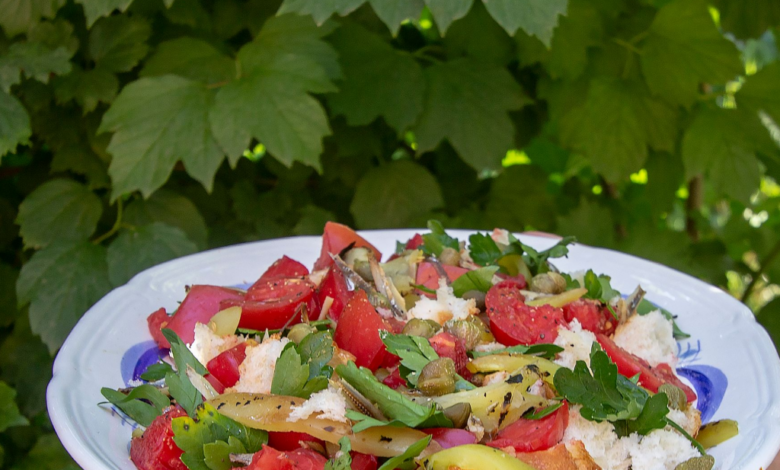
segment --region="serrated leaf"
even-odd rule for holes
[[[50,18],[54,17],[58,9],[65,4],[65,0],[0,0],[0,23],[6,36],[10,38],[25,32],[42,18]]]
[[[50,167],[52,173],[67,171],[86,176],[88,182],[89,189],[106,188],[110,186],[110,181],[108,176],[106,164],[88,147],[81,145],[69,145],[55,151]]]
[[[103,211],[102,204],[98,196],[80,183],[66,179],[55,179],[43,184],[25,198],[20,205],[17,222],[21,227],[20,232],[26,247],[41,248],[59,240],[85,240],[93,234]]]
[[[608,247],[614,245],[614,224],[612,215],[609,209],[584,198],[579,205],[566,215],[558,218],[558,224],[557,233],[576,236],[578,242],[595,246]]]
[[[322,233],[326,223],[330,221],[336,220],[336,216],[332,212],[313,205],[307,205],[301,209],[301,216],[293,229],[294,234],[299,235],[318,235]]]
[[[143,78],[130,83],[124,88],[104,116],[98,132],[114,132],[107,150],[114,156],[108,169],[114,185],[111,198],[115,199],[125,193],[139,190],[147,197],[166,182],[177,161],[182,160],[188,173],[210,190],[214,175],[224,156],[209,130],[208,114],[213,98],[212,92],[198,82],[171,75]]]
[[[187,234],[187,237],[191,240],[201,249],[206,247],[208,233],[205,220],[191,200],[171,190],[163,189],[156,192],[148,199],[137,199],[128,204],[124,212],[123,220],[129,224],[139,226],[150,224],[154,222],[162,222],[171,226],[177,227]]]
[[[0,433],[11,427],[20,426],[24,426],[29,424],[28,420],[20,413],[15,401],[16,391],[4,382],[0,381]]]
[[[717,190],[747,204],[752,194],[759,185],[761,172],[754,150],[754,144],[749,138],[744,129],[748,121],[744,114],[735,110],[704,108],[699,111],[685,134],[682,145],[682,157],[685,168],[686,180],[701,173]]]
[[[61,46],[65,48],[69,53],[71,58],[76,53],[79,47],[79,40],[73,35],[74,29],[73,25],[65,19],[58,18],[52,21],[44,21],[34,24],[27,33],[27,37],[28,41],[42,44],[53,50]]]
[[[429,9],[443,37],[452,22],[465,16],[469,11],[474,0],[425,0],[425,4]]]
[[[56,434],[45,434],[38,438],[35,444],[28,454],[14,464],[11,470],[38,470],[42,469],[53,470],[79,470],[80,468],[73,460],[60,442]]]
[[[758,38],[772,27],[780,25],[780,3],[773,0],[754,0],[747,2],[740,0],[716,0],[712,2],[719,12],[720,24],[724,31],[733,33],[736,37],[741,39]]]
[[[75,67],[71,73],[58,79],[55,84],[55,95],[59,103],[66,103],[74,99],[82,107],[84,115],[94,110],[99,102],[110,104],[116,96],[119,86],[119,82],[115,74],[99,66],[86,71]]]
[[[381,21],[385,23],[394,36],[398,33],[401,23],[407,20],[415,20],[419,18],[425,6],[422,0],[368,0],[374,11]]]
[[[716,27],[703,0],[673,0],[659,10],[651,26],[640,56],[642,70],[651,91],[672,103],[690,107],[697,98],[700,83],[722,84],[733,79],[744,71],[735,45],[722,36]]]
[[[560,137],[563,144],[583,153],[588,158],[594,169],[610,181],[617,181],[642,168],[648,153],[648,146],[661,150],[674,150],[677,131],[677,113],[675,109],[649,96],[640,84],[613,79],[601,78],[592,81],[584,103],[568,112],[560,121]]]
[[[29,315],[32,331],[40,336],[51,352],[56,351],[60,346],[80,317],[98,300],[112,288],[108,280],[108,270],[106,260],[106,248],[86,242],[71,242],[58,240],[36,253],[22,268],[17,284],[17,294],[20,307],[29,304]]]
[[[15,151],[17,145],[27,143],[32,133],[30,126],[30,118],[24,106],[13,96],[0,90],[0,157],[7,153]]]
[[[544,1],[530,0],[483,0],[487,9],[494,18],[511,36],[521,27],[527,34],[537,37],[549,48],[553,35],[553,30],[558,25],[558,15],[565,15],[567,11],[568,0],[548,0]]]
[[[423,112],[414,130],[418,143],[418,151],[423,152],[434,149],[443,139],[447,139],[463,159],[478,171],[500,168],[500,162],[514,143],[514,128],[507,111],[519,109],[530,102],[520,86],[503,67],[483,63],[470,59],[459,59],[434,65],[424,70],[428,89],[425,99]]]
[[[448,56],[454,58],[462,56],[468,56],[476,59],[501,65],[506,65],[514,59],[514,45],[512,39],[506,32],[490,15],[481,1],[475,1],[472,6],[470,12],[463,18],[454,22],[444,38],[444,42]]]
[[[310,15],[318,25],[321,25],[334,14],[345,16],[353,11],[363,4],[366,0],[284,0],[278,11],[278,14],[291,13],[296,13],[300,15]]]
[[[149,48],[146,42],[151,34],[151,25],[141,17],[119,15],[101,19],[92,28],[89,38],[89,53],[98,65],[106,70],[114,72],[123,72],[130,71],[142,59],[146,56]]]
[[[15,287],[16,282],[19,274],[18,270],[6,264],[0,262],[0,327],[6,327],[10,325],[15,321],[18,314]]]
[[[340,75],[335,51],[320,38],[327,32],[317,27],[310,18],[294,15],[284,15],[267,21],[257,38],[239,51],[238,58],[243,77],[219,90],[209,117],[214,134],[233,163],[241,156],[254,136],[281,162],[290,167],[295,160],[320,170],[319,156],[322,151],[322,138],[330,133],[327,117],[321,105],[306,92],[324,93],[336,90],[329,79]]]
[[[173,23],[187,26],[195,30],[210,31],[212,27],[212,22],[210,14],[206,9],[200,0],[177,0],[171,2],[171,6],[162,12],[167,19]]]
[[[156,76],[168,74],[173,74],[210,84],[224,82],[236,78],[236,65],[234,60],[219,51],[210,44],[202,40],[188,37],[183,37],[164,42],[160,44],[154,54],[145,61],[144,66],[140,73],[141,76]]]
[[[87,27],[91,28],[96,21],[101,17],[108,16],[115,10],[123,12],[127,9],[132,2],[132,0],[75,0],[77,3],[82,4],[87,22]]]
[[[41,341],[39,337],[33,335],[30,329],[27,315],[20,315],[14,324],[12,333],[7,336],[0,347],[0,378],[16,389],[17,393],[16,401],[22,413],[28,416],[34,416],[46,409],[46,386],[51,378],[52,364],[53,360],[46,347]],[[38,372],[31,374],[31,369]]]
[[[764,68],[753,75],[746,78],[745,82],[735,96],[738,104],[754,111],[763,111],[768,113],[776,122],[780,122],[780,62],[776,62],[768,65]]]
[[[546,192],[547,176],[539,168],[527,165],[509,167],[498,177],[493,181],[486,210],[488,218],[489,226],[502,227],[512,231],[522,231],[529,225],[540,230],[550,230],[553,226],[553,221],[549,215],[556,212],[554,201]]]
[[[349,125],[356,126],[369,124],[380,116],[400,133],[413,123],[422,110],[423,96],[425,85],[422,69],[410,54],[397,50],[378,36],[355,24],[348,23],[337,30],[329,39],[338,51],[345,78],[340,84],[338,93],[327,95],[328,103],[335,114],[341,114],[345,116]]]
[[[71,65],[69,61],[70,53],[63,47],[51,49],[41,43],[23,42],[16,42],[10,46],[5,54],[0,57],[0,88],[8,93],[12,86],[20,82],[22,74],[28,78],[32,78],[47,84],[51,74],[65,74],[71,71]]]
[[[123,231],[111,244],[108,249],[107,256],[109,278],[114,287],[124,284],[139,272],[156,265],[176,258],[198,252],[197,247],[181,229],[159,222],[155,223],[132,230]]]
[[[444,204],[439,186],[436,180],[427,169],[408,160],[400,160],[371,170],[358,183],[350,209],[359,228],[385,228],[406,226],[416,217],[422,216]]]

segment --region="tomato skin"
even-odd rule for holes
[[[430,262],[423,262],[418,265],[418,268],[415,283],[424,286],[429,289],[436,290],[439,286],[439,274],[435,267]],[[455,280],[470,270],[456,266],[442,265],[446,274],[451,282]],[[434,294],[422,293],[429,296],[433,296]]]
[[[455,336],[446,332],[440,332],[429,339],[430,344],[440,357],[447,357],[453,360],[457,373],[467,380],[472,376],[471,372],[467,369],[468,359],[467,352],[462,342]]]
[[[527,286],[527,282],[525,278],[521,273],[515,276],[510,276],[503,273],[497,272],[496,275],[504,282],[511,282],[517,285],[519,289],[525,289]]]
[[[323,240],[321,252],[319,259],[315,263],[314,270],[318,270],[326,268],[333,264],[330,254],[338,254],[345,248],[354,242],[354,247],[364,247],[372,250],[377,260],[381,260],[382,255],[380,251],[349,227],[338,223],[330,221],[326,223],[323,234]]]
[[[190,289],[174,316],[170,319],[165,327],[174,331],[185,343],[190,344],[194,339],[194,331],[196,323],[207,324],[212,317],[221,310],[221,302],[226,301],[241,301],[244,297],[243,293],[234,289],[224,287],[207,285],[194,285]],[[163,337],[159,338],[153,335],[161,348],[169,348],[171,344]],[[159,315],[157,311],[152,315]]]
[[[261,450],[257,452],[253,455],[251,463],[245,468],[248,470],[296,470],[293,461],[283,452],[281,452],[267,445],[263,445]]]
[[[301,447],[301,442],[315,442],[324,446],[324,441],[305,433],[293,432],[268,432],[268,445],[280,451],[292,451]]]
[[[693,402],[697,398],[696,393],[676,376],[668,364],[660,364],[654,368],[647,363],[644,359],[638,357],[619,347],[614,341],[605,335],[599,334],[596,339],[606,353],[616,365],[620,374],[629,378],[639,374],[639,379],[638,384],[650,391],[656,393],[661,385],[667,383],[678,387],[685,393],[688,403]]]
[[[429,428],[427,429],[422,429],[423,432],[432,436],[432,440],[436,441],[443,449],[446,449],[463,445],[476,444],[477,442],[476,436],[470,432],[463,429],[443,428]]]
[[[161,308],[150,314],[148,318],[147,317],[148,328],[153,338],[158,345],[166,344],[167,340],[162,333],[161,329],[166,328],[172,317],[168,316],[165,308]]]
[[[225,387],[232,387],[237,383],[240,377],[239,368],[246,357],[246,351],[247,343],[243,342],[228,350],[223,352],[209,361],[206,366],[209,372],[209,376],[213,376]]]
[[[374,455],[364,454],[352,451],[350,455],[352,459],[351,470],[377,470],[378,464],[377,458]]]
[[[568,404],[564,401],[562,406],[551,414],[539,420],[531,420],[522,418],[510,424],[500,431],[494,439],[485,444],[495,448],[513,447],[515,451],[520,453],[540,451],[548,449],[558,444],[562,439],[568,425],[569,417]]]
[[[379,336],[379,330],[390,331],[390,327],[381,317],[370,303],[365,292],[361,290],[357,290],[344,308],[334,334],[334,340],[340,348],[347,350],[356,357],[355,362],[358,366],[366,367],[374,371],[383,363],[386,352],[385,346]]]
[[[582,328],[597,334],[611,335],[615,330],[617,323],[607,307],[597,300],[591,299],[579,299],[562,307],[565,320],[569,322],[576,318],[582,326]]]
[[[299,448],[287,453],[289,459],[293,461],[294,468],[298,470],[323,470],[327,460],[325,457],[313,450],[306,448]]]
[[[222,394],[223,394],[226,388],[215,376],[211,374],[207,374],[204,378],[210,383],[217,393]]]
[[[333,265],[329,270],[318,288],[316,293],[318,305],[323,305],[327,297],[331,297],[333,301],[327,314],[334,320],[338,321],[345,306],[352,294],[348,287],[346,280],[342,272]]]
[[[399,368],[395,368],[388,376],[383,379],[382,383],[395,390],[402,386],[406,386],[406,381],[401,377]]]
[[[156,418],[140,437],[131,439],[130,458],[139,470],[188,470],[180,458],[183,451],[177,447],[173,440],[174,435],[171,424],[173,418],[187,416],[185,411],[178,407],[171,407],[162,415]]]
[[[490,329],[498,342],[511,346],[522,344],[553,343],[558,334],[558,327],[565,324],[563,313],[562,309],[546,305],[538,307],[532,307],[525,304],[524,297],[520,292],[517,284],[512,281],[504,281],[491,287],[486,296],[485,302],[490,323]]]
[[[226,308],[232,306],[241,306],[242,312],[238,327],[258,330],[273,329],[280,329],[287,324],[291,325],[301,322],[299,304],[306,304],[310,313],[314,312],[316,305],[316,300],[314,296],[315,289],[314,284],[304,278],[276,278],[255,284],[247,292],[245,300],[241,301],[230,300],[222,303],[220,308]]]
[[[303,264],[284,255],[284,256],[276,261],[263,273],[255,284],[271,279],[277,278],[298,277],[308,276],[309,270]]]

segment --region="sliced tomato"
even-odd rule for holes
[[[352,451],[350,453],[352,460],[351,466],[351,470],[377,470],[378,464],[377,458],[372,455],[364,454]]]
[[[139,470],[188,470],[180,458],[183,452],[173,441],[174,435],[171,424],[173,418],[187,416],[185,411],[178,407],[172,407],[162,415],[156,418],[140,437],[131,439],[130,458]]]
[[[174,331],[187,344],[192,343],[194,339],[194,331],[196,323],[207,324],[212,317],[221,310],[220,306],[223,301],[241,301],[244,297],[243,293],[235,289],[209,285],[194,285],[190,289],[174,316],[169,319],[165,327]],[[169,348],[170,344],[163,336],[157,337],[153,334],[161,348]],[[158,315],[157,311],[152,315]]]
[[[432,436],[432,440],[436,441],[443,449],[446,449],[463,445],[476,444],[477,442],[476,436],[472,433],[463,429],[445,428],[429,428],[427,429],[422,429],[423,432]]]
[[[209,372],[209,376],[213,376],[225,387],[232,387],[237,383],[240,377],[239,368],[246,357],[246,351],[247,343],[243,342],[228,350],[223,352],[209,361],[206,366]]]
[[[472,373],[467,369],[468,359],[467,352],[462,342],[455,336],[446,332],[440,332],[429,339],[430,344],[440,357],[447,357],[453,360],[457,373],[467,380],[471,377]]]
[[[314,284],[304,278],[274,278],[254,285],[248,290],[244,301],[228,301],[222,303],[222,308],[236,305],[242,308],[239,327],[259,330],[272,329],[279,329],[285,326],[301,322],[299,305],[305,304],[311,314],[315,309],[316,301],[314,297],[315,288]]]
[[[664,384],[670,384],[679,388],[684,392],[689,403],[694,401],[697,397],[693,389],[684,384],[673,372],[671,368],[668,364],[660,364],[654,368],[645,360],[634,355],[620,347],[611,339],[603,334],[598,334],[597,340],[606,353],[616,365],[620,374],[630,378],[639,374],[638,384],[654,393],[657,392],[659,387]]]
[[[147,318],[148,328],[153,338],[158,345],[166,344],[168,343],[161,331],[162,328],[166,328],[171,319],[171,318],[163,307],[154,312]]]
[[[268,432],[268,445],[281,451],[291,451],[301,447],[301,442],[315,442],[324,446],[324,441],[305,433],[293,432]]]
[[[582,328],[597,334],[611,335],[615,330],[617,323],[615,319],[607,307],[599,301],[592,299],[579,299],[564,306],[563,310],[565,321],[570,322],[576,318],[582,326]]]
[[[421,234],[417,233],[412,237],[412,238],[408,240],[405,246],[406,251],[407,250],[414,250],[418,248],[424,244],[424,241]]]
[[[401,377],[399,368],[394,368],[388,376],[383,379],[382,383],[395,390],[402,386],[406,386],[406,381]]]
[[[349,289],[345,278],[342,272],[334,266],[331,266],[317,290],[316,294],[319,305],[323,305],[327,297],[331,297],[333,301],[327,313],[333,320],[338,321],[342,312],[352,293]]]
[[[532,452],[545,450],[554,446],[560,442],[568,425],[569,417],[568,405],[565,401],[562,407],[551,414],[539,420],[531,420],[522,418],[510,424],[500,431],[493,440],[489,441],[486,445],[497,448],[513,447],[516,452]]]
[[[285,453],[277,450],[267,445],[263,445],[262,449],[253,455],[251,463],[245,468],[248,470],[295,470],[296,468],[292,459]]]
[[[287,453],[288,458],[292,461],[296,470],[323,470],[327,460],[325,457],[313,450],[308,448],[299,448]]]
[[[496,275],[503,281],[513,282],[517,285],[519,289],[525,289],[527,286],[527,282],[525,278],[521,273],[515,276],[511,276],[503,273],[497,272]]]
[[[366,367],[375,371],[383,362],[386,352],[385,347],[379,336],[379,331],[391,331],[390,327],[381,317],[370,303],[364,291],[357,290],[344,308],[334,334],[334,339],[339,347],[348,351],[356,357],[355,362],[358,366]]]
[[[515,283],[511,281],[503,281],[490,288],[485,300],[491,331],[498,342],[511,346],[522,344],[552,343],[558,335],[558,327],[565,323],[562,309],[546,305],[538,307],[532,307],[525,304],[524,297]]]
[[[309,270],[301,263],[288,257],[286,255],[276,261],[264,272],[256,283],[276,278],[299,277],[303,277],[309,275]]]
[[[366,240],[349,227],[335,222],[327,222],[324,229],[321,254],[314,266],[314,270],[318,270],[326,268],[333,264],[330,254],[338,254],[345,248],[354,243],[354,247],[364,247],[373,251],[377,260],[381,260],[381,252]]]
[[[221,383],[215,376],[211,374],[207,374],[204,378],[205,378],[218,394],[223,394],[226,388],[226,386]]]
[[[438,289],[439,285],[439,274],[435,267],[430,263],[426,262],[422,262],[418,266],[415,283],[424,286],[429,289],[434,290]],[[470,270],[456,266],[442,265],[451,283]],[[429,296],[433,294],[425,294]]]

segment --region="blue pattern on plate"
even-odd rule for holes
[[[137,344],[128,349],[123,356],[120,363],[120,370],[125,386],[130,386],[130,382],[140,380],[140,375],[144,373],[149,366],[168,356],[168,349],[159,349],[155,341],[146,341]]]

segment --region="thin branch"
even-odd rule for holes
[[[123,225],[122,221],[123,211],[123,202],[120,197],[117,201],[117,217],[115,222],[111,229],[102,235],[93,240],[92,243],[98,245],[118,232]]]
[[[699,240],[699,233],[694,214],[695,212],[699,211],[703,203],[703,179],[701,175],[697,175],[691,179],[688,185],[688,198],[686,202],[686,230],[690,238],[695,242]]]
[[[741,298],[741,302],[745,303],[749,296],[751,294],[759,280],[778,255],[780,255],[780,239],[761,262],[758,271],[755,272],[751,281],[746,288]]]

